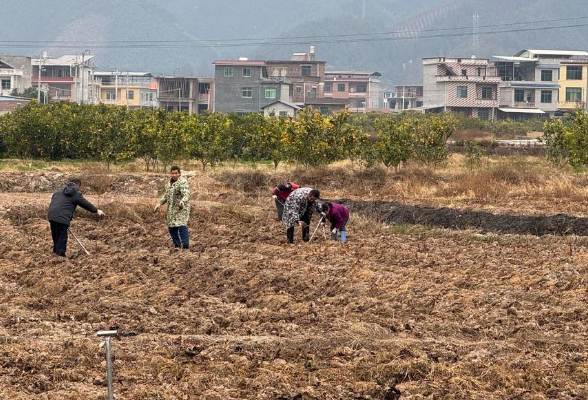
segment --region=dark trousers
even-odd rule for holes
[[[169,227],[169,232],[172,239],[173,243],[176,248],[180,248],[181,247],[187,249],[189,246],[189,235],[187,226],[182,226],[178,227]]]
[[[51,232],[53,243],[53,253],[54,253],[60,256],[65,256],[67,244],[68,236],[68,225],[63,224],[53,221],[49,221],[50,223]]]
[[[277,220],[280,221],[282,220],[283,213],[284,207],[284,201],[280,198],[279,197],[275,199],[275,203],[277,211]]]
[[[306,212],[305,213],[300,220],[306,223],[306,225],[302,230],[302,237],[305,242],[309,241],[310,239],[309,235],[310,227],[310,208],[307,208]],[[286,232],[287,236],[288,243],[293,243],[294,241],[294,228],[296,227],[289,227]]]

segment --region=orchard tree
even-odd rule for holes
[[[189,155],[201,162],[203,171],[209,166],[214,166],[229,159],[230,155],[231,139],[230,131],[232,122],[223,115],[219,113],[212,113],[207,115],[198,117],[193,117],[188,126],[188,151]]]
[[[418,161],[422,162],[427,165],[437,165],[446,161],[449,155],[446,146],[447,141],[456,129],[457,123],[454,117],[449,114],[436,114],[431,116],[419,117],[410,117],[405,119],[401,125],[403,129],[407,129],[411,131],[415,138],[414,149],[414,158]]]
[[[161,163],[164,170],[176,160],[185,158],[188,154],[189,130],[189,123],[197,117],[190,114],[182,112],[175,111],[170,113],[165,114],[165,121],[162,129],[158,130],[155,145],[155,152],[157,160]]]
[[[101,104],[97,106],[94,124],[92,131],[93,135],[91,142],[91,147],[100,160],[106,162],[108,170],[112,163],[119,162],[132,159],[135,155],[133,146],[133,142],[129,136],[129,112],[124,106],[109,106]]]
[[[406,164],[413,155],[415,138],[413,133],[408,124],[401,124],[397,118],[393,117],[388,117],[375,122],[378,129],[378,136],[372,145],[372,147],[367,154],[372,158],[368,159],[368,164],[376,162],[381,162],[387,167],[393,166],[397,171],[400,164]]]
[[[307,168],[313,166],[328,165],[332,160],[333,152],[331,148],[332,141],[330,135],[330,124],[320,112],[309,107],[300,111],[298,115],[298,119],[292,121],[287,128],[285,140],[285,148],[289,161],[299,163],[303,165]]]
[[[160,137],[164,128],[166,119],[166,112],[162,110],[136,110],[131,113],[130,118],[129,134],[131,138],[136,157],[141,158],[145,164],[146,170],[148,172],[156,169],[158,158],[157,143],[158,137]]]
[[[292,123],[290,119],[280,118],[270,118],[265,121],[262,129],[256,137],[257,141],[255,146],[259,151],[256,157],[261,160],[271,160],[274,165],[274,169],[278,168],[279,163],[287,158],[285,149],[286,133],[291,123]]]
[[[328,157],[331,162],[348,159],[353,161],[361,157],[361,150],[367,139],[367,135],[350,123],[350,112],[346,109],[328,118],[330,125],[329,130],[327,133],[330,146],[330,153]]]

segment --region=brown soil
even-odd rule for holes
[[[118,328],[121,337],[113,341],[116,398],[121,399],[387,399],[456,399],[564,400],[588,398],[587,290],[588,240],[574,235],[585,235],[585,220],[570,213],[584,206],[582,198],[560,196],[557,201],[518,193],[513,185],[503,197],[474,197],[449,200],[441,195],[456,177],[401,172],[392,176],[378,170],[353,175],[336,170],[331,175],[296,172],[269,175],[256,173],[188,174],[192,188],[191,251],[179,252],[171,249],[162,212],[155,214],[151,211],[166,178],[158,175],[86,175],[87,197],[105,211],[108,217],[100,221],[80,210],[71,227],[93,255],[86,257],[71,238],[66,260],[50,256],[51,240],[45,214],[51,191],[64,179],[58,173],[0,174],[0,395],[1,399],[105,399],[105,359],[95,331]],[[350,198],[349,244],[344,247],[325,239],[320,228],[313,244],[300,242],[288,247],[266,186],[254,191],[248,183],[274,185],[285,176],[318,185],[326,199]],[[557,204],[564,204],[569,217],[545,218],[559,213]],[[544,185],[539,183],[517,181],[517,185]],[[433,194],[423,200],[425,190]]]

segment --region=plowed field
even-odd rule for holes
[[[302,243],[298,229],[293,247],[286,245],[283,227],[277,222],[268,188],[287,175],[224,171],[215,173],[186,173],[192,189],[191,250],[174,251],[168,238],[163,212],[151,211],[165,183],[166,175],[116,173],[84,176],[84,194],[108,215],[101,221],[82,210],[77,212],[71,228],[91,252],[87,257],[70,237],[67,259],[52,256],[49,226],[44,216],[52,192],[66,177],[59,172],[0,173],[0,394],[1,400],[105,399],[105,357],[95,332],[105,329],[118,329],[121,336],[113,341],[116,397],[120,400],[170,399],[399,399],[428,399],[491,400],[588,399],[588,247],[583,191],[546,198],[533,195],[533,188],[556,184],[547,180],[502,182],[500,197],[455,186],[454,176],[439,176],[421,189],[409,189],[421,177],[364,174],[351,179],[349,174],[287,176],[319,188],[326,199],[346,199],[351,212],[348,246],[326,240],[321,228],[314,243]],[[573,186],[582,178],[570,177]]]

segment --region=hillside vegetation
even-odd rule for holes
[[[172,0],[167,1],[105,0],[98,5],[91,0],[50,2],[35,0],[26,3],[14,2],[3,5],[3,13],[13,16],[0,24],[0,36],[5,40],[47,40],[51,54],[79,52],[89,48],[98,56],[97,63],[107,68],[150,70],[156,73],[171,73],[178,68],[181,73],[211,74],[213,59],[244,56],[264,58],[288,58],[293,51],[306,51],[309,44],[316,44],[318,58],[327,60],[332,68],[357,68],[378,70],[392,83],[416,83],[420,81],[420,58],[440,55],[485,57],[502,53],[513,53],[522,48],[588,48],[588,27],[524,32],[511,32],[523,28],[583,24],[585,20],[571,20],[548,23],[522,24],[527,21],[573,18],[586,15],[585,4],[582,0],[547,1],[497,0],[491,2],[479,0],[421,0],[408,2],[397,0],[366,0],[366,18],[362,18],[362,0],[303,0],[299,1],[275,0],[269,5],[266,1],[254,0],[248,2],[225,0],[210,1]],[[388,40],[353,43],[329,43],[329,39],[300,39],[293,45],[275,46],[207,47],[203,39],[231,39],[329,35],[399,31]],[[175,40],[192,42],[179,48],[128,49],[100,47],[114,40]],[[481,35],[479,49],[473,49],[470,33],[473,13],[479,14],[482,31],[509,31],[501,34]],[[36,55],[41,49],[10,47],[0,41],[0,52]],[[79,45],[79,49],[63,48],[58,41],[96,41]],[[425,38],[437,34],[463,33],[463,36]],[[466,29],[438,32],[429,31],[456,27]],[[483,28],[494,24],[514,24],[507,26]],[[41,17],[43,23],[31,23]]]

